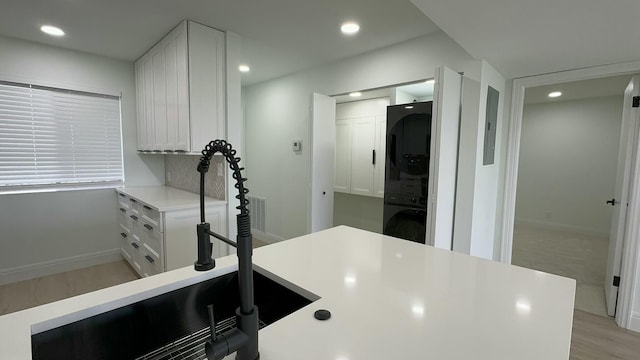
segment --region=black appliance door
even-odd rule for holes
[[[426,210],[408,209],[403,209],[398,211],[387,220],[384,225],[384,234],[403,239],[425,244],[426,226]]]

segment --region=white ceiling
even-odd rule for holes
[[[632,77],[631,75],[618,76],[563,83],[552,85],[527,88],[525,94],[525,104],[543,103],[593,98],[612,96],[623,96],[624,92]],[[555,98],[549,98],[548,94],[556,91],[562,92],[562,96]]]
[[[640,37],[638,33],[638,20],[640,16],[640,0],[605,1],[601,0],[486,0],[479,1],[459,0],[411,0],[438,26],[476,58],[486,60],[508,78],[519,77],[591,66],[636,60],[640,59]]]
[[[8,36],[126,60],[135,60],[183,19],[187,18],[217,28],[229,30],[242,35],[244,57],[253,70],[243,78],[243,84],[251,84],[371,50],[439,31],[437,27],[408,0],[197,0],[2,0],[0,7],[0,34]],[[353,37],[346,37],[339,32],[339,25],[348,19],[360,22],[361,32]],[[68,34],[62,38],[52,38],[40,32],[39,26],[46,23],[62,27]]]

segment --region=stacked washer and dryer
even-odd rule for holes
[[[424,244],[426,239],[427,196],[428,192],[432,113],[432,101],[388,106],[387,113],[386,155],[384,209],[383,216],[384,223],[383,230],[384,234]]]

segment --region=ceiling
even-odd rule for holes
[[[183,19],[187,18],[216,28],[229,30],[242,35],[244,59],[251,67],[251,72],[243,75],[243,85],[252,84],[428,34],[441,31],[408,0],[210,0],[3,0],[0,15],[0,35],[8,36],[130,61],[137,59]],[[348,38],[340,33],[339,25],[346,20],[358,21],[361,27],[360,33]],[[41,24],[50,24],[61,27],[67,34],[64,38],[54,38],[39,32]]]
[[[395,90],[400,90],[405,93],[419,98],[432,97],[434,90],[434,83],[422,81],[420,82],[393,87],[390,87],[361,91],[361,95],[357,97],[353,97],[348,94],[341,94],[333,96],[336,100],[336,103],[342,103],[358,101],[378,98],[387,97],[391,97]]]
[[[458,0],[411,0],[439,27],[476,58],[486,60],[508,78],[512,78],[640,59],[640,38],[637,34],[637,26],[640,15],[640,0],[603,1],[599,0],[487,0],[480,1]]]
[[[602,97],[613,96],[623,96],[626,88],[633,75],[625,75],[623,76],[618,76],[587,80],[570,82],[551,85],[527,88],[525,94],[525,104],[545,103]],[[556,91],[562,92],[562,96],[555,98],[549,98],[548,94]]]

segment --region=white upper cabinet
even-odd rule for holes
[[[225,81],[225,37],[223,32],[203,25],[188,21],[183,21],[135,63],[137,102],[138,128],[138,151],[173,152],[199,152],[211,140],[225,137],[224,103]]]
[[[367,196],[384,197],[385,169],[386,117],[386,108],[389,104],[389,98],[381,98],[340,104],[337,105],[336,124],[336,162],[334,191]]]

